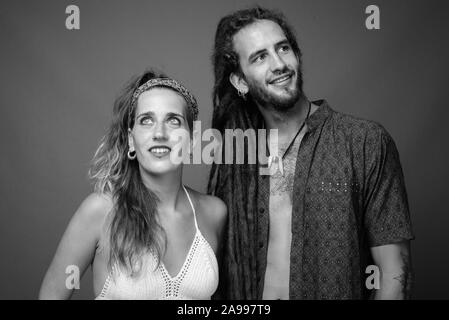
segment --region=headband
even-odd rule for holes
[[[187,103],[188,107],[192,113],[193,119],[194,121],[197,120],[198,114],[198,109],[197,102],[194,96],[181,84],[174,79],[166,78],[153,78],[137,88],[132,96],[131,105],[134,106],[139,96],[144,92],[154,87],[166,87],[171,88],[183,96],[183,97]]]

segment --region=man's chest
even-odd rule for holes
[[[358,160],[362,155],[348,147],[344,140],[329,141],[325,137],[324,141],[317,141],[313,143],[306,139],[302,142],[298,141],[283,161],[283,173],[275,170],[277,166],[273,166],[274,173],[269,176],[266,192],[270,195],[264,202],[268,205],[270,214],[270,225],[274,217],[292,217],[292,211],[299,211],[303,213],[310,225],[326,225],[330,224],[341,227],[356,223],[360,218],[356,213],[362,209],[362,195],[364,179],[362,174],[363,170]]]
[[[280,148],[280,153],[277,159],[272,164],[270,168],[269,185],[269,198],[270,220],[277,219],[287,219],[291,217],[292,203],[292,197],[294,186],[295,174],[297,155],[301,141],[301,136],[296,140],[289,151],[285,154],[286,148]]]

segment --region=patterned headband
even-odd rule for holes
[[[198,109],[197,102],[194,96],[182,85],[174,79],[166,78],[153,78],[137,88],[133,94],[131,103],[133,107],[137,101],[138,97],[144,92],[154,87],[166,87],[171,88],[183,96],[183,97],[187,103],[190,110],[192,112],[193,120],[197,120],[198,114]]]

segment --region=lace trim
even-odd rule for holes
[[[180,286],[190,268],[191,263],[194,257],[198,247],[201,238],[196,234],[187,258],[178,274],[173,278],[169,274],[162,262],[159,267],[165,284],[165,298],[174,297],[178,297],[179,295]]]
[[[104,298],[106,295],[110,285],[111,280],[111,276],[109,273],[104,284],[102,290],[98,296],[97,298]]]

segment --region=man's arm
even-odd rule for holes
[[[395,300],[404,299],[410,299],[414,279],[413,275],[410,251],[410,245],[409,241],[404,241],[398,243],[380,246],[372,247],[371,251],[374,262],[380,269],[380,289],[376,290],[374,299],[378,300],[383,299]]]

